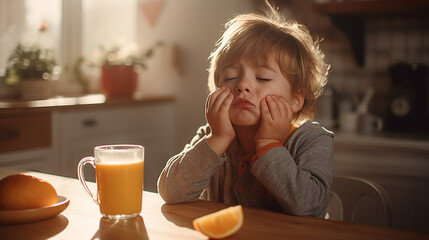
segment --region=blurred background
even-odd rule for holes
[[[107,102],[100,81],[101,72],[100,63],[111,57],[109,50],[116,48],[123,55],[150,50],[144,63],[145,67],[138,70],[138,84],[133,96],[139,102],[149,101],[140,115],[115,120],[117,116],[128,116],[124,109],[134,112],[140,111],[132,101],[112,106],[69,110],[52,106],[46,131],[52,136],[47,147],[27,149],[19,148],[3,149],[0,158],[0,165],[22,167],[74,176],[76,160],[91,153],[93,146],[102,143],[133,141],[150,146],[146,150],[152,159],[145,169],[145,188],[156,192],[156,177],[170,156],[180,151],[191,139],[199,126],[205,124],[204,105],[207,94],[208,58],[224,28],[224,24],[237,13],[260,12],[264,5],[263,0],[80,0],[0,0],[0,127],[0,131],[11,125],[12,117],[29,116],[29,103],[19,98],[17,87],[5,84],[9,57],[18,44],[38,44],[53,51],[60,72],[51,74],[56,86],[49,99],[58,99],[87,96],[101,97],[101,102]],[[429,54],[428,1],[372,0],[365,1],[353,0],[336,1],[322,0],[274,0],[273,2],[288,19],[295,20],[307,26],[314,37],[322,40],[321,47],[331,68],[326,89],[318,104],[316,120],[335,133],[335,174],[363,176],[379,182],[388,192],[393,205],[393,226],[402,229],[425,231],[424,220],[429,213],[429,136],[429,92],[428,75]],[[95,136],[88,128],[95,125],[93,119],[106,122],[109,130],[119,125],[137,125],[134,129],[121,130],[123,134]],[[72,160],[46,168],[27,163],[38,154],[45,157],[47,150],[50,163],[55,162],[52,157],[61,159],[68,151],[77,152],[77,147],[69,147],[79,145],[79,154],[72,154]],[[84,123],[83,135],[88,141],[79,142],[72,124],[81,119]],[[147,122],[161,122],[158,127],[167,131],[150,134],[144,139],[138,136],[149,132]],[[11,144],[10,131],[3,131],[2,144]],[[150,103],[150,99],[168,98],[162,103]],[[10,159],[25,159],[21,166]],[[41,99],[30,104],[46,104]],[[85,117],[98,111],[99,114],[90,118]],[[104,116],[105,108],[114,109]]]
[[[258,0],[211,1],[207,0],[153,1],[146,0],[102,1],[19,0],[15,1],[0,0],[0,76],[5,76],[8,57],[18,43],[30,44],[39,43],[54,50],[57,61],[62,70],[56,90],[61,95],[99,92],[100,88],[97,82],[97,70],[83,66],[84,79],[78,79],[73,69],[79,59],[83,58],[87,64],[96,61],[101,46],[118,46],[126,50],[151,48],[156,42],[166,43],[159,49],[155,49],[153,57],[147,61],[149,65],[158,58],[162,58],[145,71],[154,73],[141,84],[139,91],[146,95],[169,94],[174,95],[177,102],[178,111],[177,116],[179,148],[191,138],[196,127],[204,123],[203,107],[206,95],[208,57],[228,20],[238,13],[260,11],[264,1]],[[340,126],[340,114],[359,110],[383,118],[385,132],[397,132],[422,138],[427,138],[428,127],[427,80],[409,80],[409,78],[427,78],[427,65],[429,61],[429,34],[427,18],[421,16],[400,6],[390,11],[389,6],[373,10],[358,6],[352,13],[349,9],[339,10],[320,7],[325,1],[305,1],[279,0],[273,2],[288,19],[296,20],[308,27],[315,38],[323,39],[321,46],[326,55],[326,61],[332,66],[327,89],[321,101],[318,120],[331,130]],[[407,122],[395,119],[395,113],[401,115],[401,111],[413,112]],[[419,88],[422,93],[412,99],[409,95],[413,95]],[[5,88],[3,83],[0,94],[7,95]],[[153,91],[145,90],[144,84],[151,86]],[[87,86],[84,90],[80,81],[86,81]],[[46,26],[46,31],[40,32],[41,25]],[[412,117],[423,119],[420,123]],[[407,4],[412,8],[413,1]]]

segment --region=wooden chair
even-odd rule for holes
[[[370,180],[356,177],[344,176],[334,176],[331,188],[331,197],[328,208],[329,219],[338,220],[355,223],[380,226],[391,227],[391,205],[390,200],[385,190],[378,184]]]

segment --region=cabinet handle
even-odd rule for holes
[[[97,121],[94,119],[86,119],[82,121],[82,126],[87,127],[93,127],[97,125]]]
[[[19,135],[19,131],[15,130],[3,130],[1,131],[0,132],[0,141],[8,140],[12,138],[18,137]]]

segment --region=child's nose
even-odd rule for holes
[[[243,78],[240,78],[238,82],[236,87],[236,91],[239,93],[244,92],[250,92],[250,83],[246,77],[241,77]]]

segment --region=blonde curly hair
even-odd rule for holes
[[[319,46],[319,40],[313,40],[309,30],[303,25],[299,24],[295,21],[286,21],[275,8],[267,2],[268,10],[264,15],[254,13],[237,15],[225,25],[226,30],[218,41],[214,50],[209,57],[210,63],[208,82],[209,91],[212,91],[219,86],[219,75],[220,71],[233,62],[238,60],[243,57],[253,60],[258,64],[266,63],[270,60],[274,60],[279,66],[284,77],[290,82],[292,93],[298,93],[303,94],[304,98],[303,108],[297,113],[297,120],[306,120],[313,119],[316,100],[322,93],[323,89],[327,82],[327,77],[330,66],[324,62],[324,55]]]

